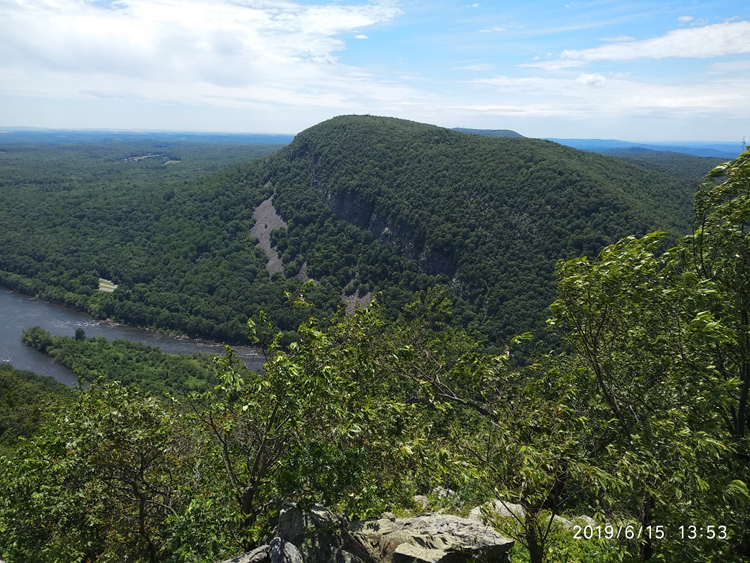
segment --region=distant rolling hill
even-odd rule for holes
[[[635,149],[658,152],[668,152],[679,153],[697,156],[727,159],[735,159],[742,150],[742,144],[738,142],[674,142],[652,143],[640,143],[616,140],[586,139],[553,139],[547,139],[561,144],[582,150],[615,155]]]
[[[164,144],[191,145],[221,145],[258,144],[262,145],[287,144],[293,140],[293,135],[275,134],[215,133],[159,131],[107,130],[78,130],[52,129],[28,127],[6,127],[0,126],[0,144],[5,145],[36,143],[46,145],[116,141],[131,142],[158,139]]]
[[[581,139],[559,138],[544,138],[557,143],[581,150],[617,156],[621,154],[636,151],[669,152],[705,157],[727,159],[734,159],[742,150],[742,142],[704,142],[700,141],[686,142],[675,142],[643,143],[610,139]],[[455,131],[490,137],[523,137],[523,135],[511,130],[502,130],[454,128]]]

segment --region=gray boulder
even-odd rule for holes
[[[488,511],[496,513],[501,517],[510,517],[514,516],[520,519],[524,517],[525,513],[523,507],[519,504],[512,503],[507,501],[497,500],[493,502],[488,502],[481,506],[475,508],[471,510],[468,518],[471,520],[483,521],[484,511],[488,510]]]
[[[416,495],[412,498],[414,499],[414,503],[416,507],[423,510],[427,508],[429,504],[429,501],[427,497],[423,495]]]
[[[271,563],[270,554],[270,545],[263,545],[250,552],[241,555],[231,559],[223,561],[222,563]]]
[[[299,551],[295,545],[289,542],[287,542],[278,537],[271,540],[269,553],[270,559],[270,563],[305,563]]]
[[[469,519],[484,522],[485,520],[484,515],[485,511],[495,512],[499,517],[506,518],[514,517],[518,519],[523,519],[525,512],[521,505],[500,500],[493,501],[470,510]],[[577,524],[583,526],[589,525],[595,527],[596,523],[593,519],[587,516],[576,516],[572,521],[559,515],[555,515],[552,520],[564,529],[568,530]]]
[[[377,563],[360,542],[349,530],[349,520],[341,514],[335,514],[321,505],[314,505],[305,511],[296,503],[288,502],[283,505],[277,524],[277,535],[284,540],[298,547],[306,563]]]
[[[488,562],[508,562],[508,552],[515,542],[479,522],[449,515],[427,515],[411,518],[385,519],[354,524],[350,527],[366,546],[374,559],[383,563],[465,563],[469,561]]]
[[[435,496],[439,500],[454,497],[456,496],[456,492],[454,490],[437,486],[430,493]]]
[[[351,523],[346,518],[318,505],[303,510],[297,503],[284,503],[278,519],[275,538],[267,545],[224,563],[466,563],[473,561],[480,563],[503,563],[509,561],[508,554],[514,542],[477,520],[471,520],[449,515],[426,514],[418,517],[398,518],[391,514],[379,520]]]

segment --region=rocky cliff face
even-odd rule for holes
[[[334,195],[330,193],[325,193],[325,203],[333,212],[337,217],[353,224],[361,228],[370,228],[374,210],[374,205],[364,201],[354,193],[342,193]]]
[[[415,232],[408,226],[381,215],[375,214],[375,205],[366,201],[353,192],[339,193],[325,191],[325,203],[337,217],[359,227],[368,229],[381,244],[391,243],[400,246],[408,257],[418,260],[421,268],[424,272],[431,275],[444,274],[452,278],[456,274],[457,264],[453,258],[430,249],[426,247],[424,237]],[[319,189],[324,189],[322,182],[318,182]]]
[[[366,200],[353,192],[338,191],[335,186],[328,185],[318,172],[319,167],[317,155],[313,153],[307,144],[301,144],[289,156],[290,160],[301,158],[309,159],[309,171],[312,176],[312,183],[324,197],[325,203],[337,217],[364,229],[368,229],[381,244],[394,244],[401,247],[407,256],[418,261],[422,270],[430,275],[443,274],[453,278],[456,272],[457,264],[454,258],[429,249],[426,245],[424,236],[414,231],[410,226],[391,217],[376,213],[374,203]]]

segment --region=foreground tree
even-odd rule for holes
[[[713,172],[713,177],[722,176],[723,181],[704,186],[697,198],[699,224],[696,233],[659,258],[654,255],[660,232],[637,239],[630,237],[602,251],[596,260],[576,259],[558,265],[558,298],[552,306],[554,323],[585,367],[577,384],[600,404],[600,417],[614,421],[617,427],[600,436],[600,451],[605,452],[598,462],[620,482],[619,497],[605,498],[605,508],[634,515],[643,529],[662,524],[677,528],[686,520],[727,526],[731,533],[724,544],[654,536],[640,538],[640,557],[647,561],[661,551],[689,559],[700,559],[702,553],[720,553],[727,547],[727,561],[747,554],[747,521],[740,507],[747,506],[747,442],[743,439],[747,423],[748,309],[750,302],[747,273],[750,246],[744,229],[750,218],[748,152],[735,161]],[[697,504],[697,498],[711,499]]]
[[[80,391],[76,402],[49,419],[34,437],[21,446],[13,458],[3,460],[2,504],[0,508],[0,542],[4,549],[3,555],[12,561],[121,561],[127,558],[150,562],[163,561],[169,558],[169,521],[185,508],[186,500],[180,487],[181,473],[193,449],[179,429],[180,417],[151,397],[144,397],[135,388],[112,384],[94,384],[88,391]]]
[[[264,347],[267,357],[262,374],[246,370],[229,349],[227,356],[218,360],[219,385],[213,392],[189,397],[194,416],[211,436],[211,450],[237,510],[236,536],[245,548],[253,547],[269,529],[269,521],[285,499],[320,503],[340,508],[354,518],[372,517],[391,507],[395,501],[407,502],[415,492],[415,474],[426,449],[432,425],[418,401],[419,389],[393,374],[383,363],[383,354],[392,354],[392,334],[384,321],[384,311],[376,305],[334,322],[328,331],[319,330],[314,319],[298,328],[299,339],[286,350],[279,349],[280,334],[273,335],[262,313],[258,323],[249,322],[251,341]]]
[[[696,229],[694,235],[687,237],[678,254],[684,276],[690,276],[694,287],[702,289],[703,299],[694,304],[699,308],[704,308],[706,320],[717,322],[714,341],[711,351],[716,369],[727,384],[737,384],[724,413],[727,429],[738,439],[745,438],[750,426],[750,413],[748,409],[748,397],[750,393],[750,233],[747,228],[750,217],[750,151],[746,151],[735,160],[716,168],[710,174],[696,196]]]
[[[390,324],[378,345],[383,347],[376,356],[379,369],[393,377],[394,385],[412,389],[412,399],[418,402],[425,421],[428,412],[438,413],[432,423],[440,433],[432,438],[432,449],[421,454],[432,461],[444,483],[462,489],[465,497],[475,503],[498,498],[505,517],[490,508],[484,515],[500,532],[515,539],[527,549],[532,562],[541,562],[550,554],[560,532],[555,517],[581,495],[606,486],[609,477],[594,465],[598,442],[593,438],[608,422],[597,422],[587,403],[581,400],[571,371],[577,367],[573,361],[548,358],[524,370],[512,367],[511,353],[532,337],[528,333],[516,338],[503,355],[480,354],[478,343],[463,332],[450,327],[451,304],[439,290],[431,290],[406,307],[400,321]]]

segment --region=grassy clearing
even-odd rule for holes
[[[114,292],[118,286],[109,280],[104,279],[99,277],[99,290],[106,292]]]

